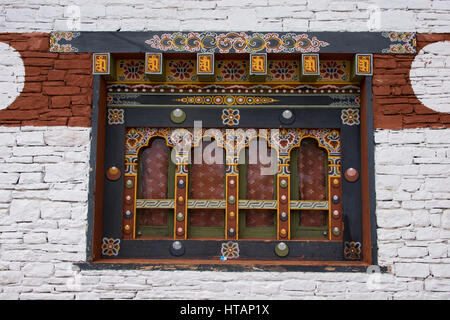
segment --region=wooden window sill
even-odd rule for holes
[[[365,262],[359,261],[280,261],[236,260],[219,261],[209,260],[184,260],[180,259],[168,260],[144,259],[102,259],[92,262],[76,263],[83,270],[96,270],[109,269],[118,270],[122,269],[135,270],[149,270],[170,271],[179,270],[202,271],[246,271],[250,272],[263,271],[284,272],[288,271],[309,272],[366,272],[371,265]],[[388,272],[388,267],[379,267],[380,272]]]

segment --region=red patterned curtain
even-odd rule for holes
[[[164,139],[157,138],[152,140],[148,147],[143,150],[140,157],[141,167],[140,192],[139,198],[150,199],[167,199],[168,185],[168,163],[170,155],[169,149]],[[139,221],[140,225],[147,226],[162,226],[167,225],[167,209],[144,209],[140,210]]]
[[[327,154],[325,150],[320,148],[314,139],[303,139],[299,150],[298,163],[299,185],[299,195],[300,200],[326,200],[327,196],[327,170],[326,166],[327,160]],[[327,216],[322,211],[312,210],[301,210],[300,225],[303,226],[322,226],[327,225]]]
[[[198,149],[194,152],[202,152],[203,151],[202,164],[191,164],[190,169],[190,199],[225,199],[225,165],[224,150],[218,147],[215,141],[202,141],[202,149]],[[196,227],[220,227],[224,225],[224,217],[223,210],[211,209],[194,209],[190,211],[190,225]],[[214,152],[203,152],[207,148],[209,150],[214,147]],[[220,159],[221,163],[213,163],[215,161]]]
[[[249,156],[247,151],[246,155],[247,173],[247,187],[246,194],[248,200],[275,200],[274,175],[262,175],[261,172],[264,168],[268,168],[271,166],[270,161],[267,165],[262,163],[259,154],[255,164],[249,164]],[[274,225],[274,214],[272,210],[263,210],[251,209],[246,211],[246,227],[269,227]],[[251,144],[257,143],[257,139],[251,141]],[[256,150],[256,148],[249,147],[249,150]],[[268,153],[270,153],[271,149],[268,149]]]

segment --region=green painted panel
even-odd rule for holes
[[[308,227],[300,226],[300,214],[301,210],[296,211],[291,211],[290,219],[291,237],[292,240],[299,239],[328,239],[328,235],[323,233],[328,232],[328,225],[316,227]],[[318,213],[321,211],[317,211]]]

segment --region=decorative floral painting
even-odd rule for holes
[[[147,80],[145,73],[145,69],[144,60],[119,60],[117,63],[117,77],[118,81],[127,82],[139,82]]]
[[[267,81],[274,82],[284,82],[284,81],[288,82],[299,81],[299,62],[295,60],[269,60],[268,64],[268,68]]]
[[[196,62],[193,60],[168,60],[166,69],[167,79],[168,82],[194,82],[198,80],[196,73]]]
[[[241,83],[250,82],[249,71],[249,60],[236,59],[230,60],[216,60],[215,65],[215,81],[223,83]],[[266,82],[275,83],[300,83],[299,75],[300,73],[300,60],[290,59],[292,60],[268,60],[268,65]],[[196,71],[196,59],[173,59],[165,61],[165,66],[166,82],[171,83],[182,83],[191,82],[198,83],[199,81]],[[351,62],[346,60],[320,60],[320,75],[317,83],[349,83],[350,75]],[[149,79],[145,72],[144,60],[135,59],[117,60],[117,81],[134,83],[139,82],[147,82]]]
[[[218,60],[216,64],[216,81],[221,82],[237,82],[248,81],[248,62],[245,60]]]
[[[343,60],[321,60],[320,63],[320,74],[319,81],[326,82],[345,82],[349,81],[350,67],[350,62]]]

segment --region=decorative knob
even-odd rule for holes
[[[229,186],[231,187],[235,187],[235,180],[234,179],[230,179],[229,182]]]
[[[176,216],[176,220],[180,222],[183,221],[184,221],[185,216],[184,215],[182,212],[178,212]]]
[[[115,174],[119,172],[118,168],[114,166],[112,167],[110,167],[109,171],[111,174]]]
[[[338,204],[340,201],[340,199],[338,195],[333,195],[332,200],[333,204]]]
[[[128,194],[125,198],[125,202],[128,204],[130,204],[132,199],[133,198],[129,195]]]
[[[280,215],[280,220],[282,221],[286,221],[288,218],[288,216],[286,212],[282,212]]]
[[[345,175],[345,179],[349,182],[353,182],[357,181],[359,177],[359,173],[356,169],[352,168],[348,168],[345,172],[344,177]]]
[[[338,210],[334,210],[332,213],[333,218],[338,219],[340,216],[340,212]]]
[[[178,236],[180,236],[184,235],[184,229],[182,227],[178,227],[176,232]]]
[[[181,189],[183,189],[185,186],[185,181],[182,179],[180,179],[177,184],[177,187]]]
[[[175,241],[174,243],[173,241],[172,248],[175,250],[180,250],[182,247],[182,245],[180,241]]]
[[[131,232],[131,226],[127,224],[127,225],[124,226],[124,232],[128,234],[129,233]]]
[[[134,187],[134,185],[133,181],[130,179],[129,178],[126,182],[126,188],[130,189]]]
[[[285,119],[291,119],[293,115],[292,112],[293,111],[288,110],[284,110],[282,113],[282,117]]]
[[[295,121],[295,117],[293,112],[290,110],[284,110],[281,114],[279,118],[279,121],[283,124],[291,124]]]
[[[288,184],[287,180],[283,179],[280,181],[280,186],[281,188],[285,188],[289,185]]]
[[[280,235],[283,237],[286,237],[287,233],[286,229],[282,228],[280,231]]]
[[[234,204],[236,200],[234,196],[229,196],[228,199],[228,203],[230,204]]]
[[[121,175],[121,173],[119,169],[117,167],[113,166],[109,168],[106,173],[106,176],[108,180],[115,181],[119,179]]]
[[[235,216],[235,214],[232,210],[230,213],[229,211],[229,216],[230,218],[234,218]]]
[[[338,227],[334,227],[332,230],[333,235],[335,236],[339,236],[340,234],[340,229]]]
[[[181,196],[179,196],[177,200],[179,204],[183,204],[184,202],[184,198]]]
[[[175,109],[171,112],[170,117],[171,121],[178,124],[184,122],[186,118],[186,116],[185,112],[181,109],[177,108],[178,109]]]
[[[125,218],[130,219],[128,218],[132,218],[132,212],[130,210],[126,210],[124,214]]]
[[[184,254],[185,253],[185,249],[182,242],[178,241],[174,241],[170,247],[169,248],[170,253],[174,256],[180,256]]]
[[[276,255],[280,257],[284,257],[288,255],[289,251],[289,248],[287,244],[283,242],[279,242],[275,247],[275,251]]]
[[[339,187],[340,181],[339,183],[339,179],[335,178],[332,180],[332,186],[336,188]]]
[[[235,235],[235,230],[232,228],[231,227],[228,231],[228,235],[231,237],[234,237]]]
[[[286,195],[282,195],[280,198],[281,202],[284,203],[287,201],[287,196]]]

